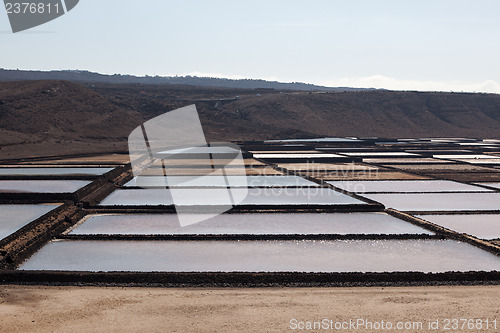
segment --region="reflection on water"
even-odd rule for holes
[[[495,188],[500,189],[500,182],[494,182],[492,183],[477,183],[477,184],[491,187]]]
[[[428,194],[363,194],[363,196],[383,204],[389,208],[393,208],[404,211],[460,211],[483,210],[498,210],[500,207],[500,193],[432,193]]]
[[[8,168],[0,168],[0,176],[27,176],[25,175],[34,176],[85,176],[89,175],[94,176],[102,175],[114,169],[112,168],[90,167],[24,167],[20,168],[10,167]]]
[[[124,185],[126,187],[138,186],[145,187],[163,187],[167,186],[172,187],[177,187],[181,186],[186,187],[227,187],[228,182],[233,187],[263,187],[286,186],[319,186],[315,183],[298,176],[272,176],[257,176],[232,175],[228,176],[227,175],[228,181],[227,184],[222,177],[204,177],[182,176],[170,176],[166,177],[160,176],[145,176],[141,177],[138,183],[136,177]]]
[[[75,192],[81,188],[91,183],[90,181],[62,180],[0,180],[0,192],[14,192],[37,193],[71,193]]]
[[[500,238],[500,215],[496,214],[476,214],[458,215],[452,214],[454,215],[419,215],[420,218],[460,233],[466,233],[482,239],[496,239]]]
[[[325,188],[313,188],[248,188],[248,195],[242,203],[244,205],[306,205],[319,204],[328,205],[351,204],[365,204],[364,202],[341,193]],[[122,190],[118,189],[112,193],[99,204],[102,205],[173,205],[172,197],[169,191],[165,189],[128,189]],[[176,200],[175,204],[180,206],[185,205],[219,205],[222,200],[228,194],[228,189],[215,188],[181,189],[176,189]],[[240,189],[236,188],[231,190],[234,196],[247,189]]]
[[[147,234],[252,234],[256,235],[263,234],[434,234],[426,230],[383,213],[318,214],[293,214],[234,214],[220,215],[190,226],[180,227],[177,216],[173,214],[158,215],[154,214],[132,215],[91,215],[80,225],[69,233],[73,235],[86,234]]]
[[[36,219],[61,205],[39,204],[41,205],[0,205],[0,239],[4,238]]]
[[[23,270],[128,271],[171,271],[230,272],[235,271],[264,272],[289,271],[312,272],[378,272],[409,271],[434,272],[459,271],[489,271],[500,270],[500,258],[465,243],[449,240],[359,240],[325,241],[67,241],[52,241],[19,267]]]
[[[481,191],[488,192],[489,190],[483,188],[451,181],[443,180],[389,180],[385,181],[330,181],[328,183],[347,191],[359,193],[368,192],[438,192],[454,192]]]

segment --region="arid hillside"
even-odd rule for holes
[[[304,94],[291,94],[255,97],[224,105],[218,119],[223,123],[229,123],[232,118],[243,127],[247,123],[251,129],[266,125],[281,131],[288,130],[292,132],[296,130],[327,136],[356,136],[363,137],[370,136],[396,138],[409,137],[500,137],[500,96],[496,95],[432,93],[375,91],[362,92]]]
[[[0,82],[0,157],[4,158],[126,150],[126,139],[131,130],[145,121],[175,108],[193,104],[197,105],[206,135],[210,140],[261,140],[265,139],[327,136],[430,137],[467,137],[500,138],[500,95],[486,94],[400,92],[384,91],[330,92],[277,91],[272,89],[245,89],[198,87],[178,85],[113,84],[93,83],[80,84],[64,81],[17,81],[13,82]]]
[[[264,90],[238,90],[199,88],[180,86],[159,86],[101,85],[92,88],[116,104],[138,110],[148,119],[174,108],[195,102],[205,125],[206,135],[231,140],[241,140],[309,136],[345,136],[412,137],[438,137],[443,136],[500,137],[500,95],[489,94],[375,91],[347,92],[304,92]]]
[[[85,152],[104,149],[113,150],[118,148],[122,149],[129,131],[141,122],[142,118],[138,112],[117,107],[102,95],[80,85],[65,81],[32,81],[28,82],[18,82],[0,83],[0,152],[4,158],[22,155],[30,156],[38,154],[67,154]]]

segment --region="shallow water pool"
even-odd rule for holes
[[[476,191],[485,192],[489,192],[489,190],[479,187],[447,180],[391,180],[369,181],[361,181],[328,181],[329,184],[347,191],[359,193],[372,192],[405,192],[409,193],[422,192],[471,192]]]
[[[366,203],[336,191],[326,188],[312,187],[310,188],[255,188],[243,189],[239,188],[231,189],[232,196],[236,198],[243,197],[247,195],[241,204],[246,205],[328,205],[351,204],[366,204]],[[167,189],[118,189],[113,192],[99,204],[102,205],[174,205],[171,191]],[[175,204],[180,206],[203,205],[213,206],[220,205],[228,195],[228,190],[220,188],[205,188],[185,189],[179,188],[175,190],[176,200]]]
[[[49,243],[20,266],[20,270],[104,271],[111,271],[222,272],[233,272],[237,271],[256,272],[383,272],[408,271],[431,272],[462,271],[500,271],[500,259],[494,255],[465,243],[449,240],[350,240],[328,241],[89,241],[63,240]]]
[[[477,183],[477,184],[491,187],[495,188],[500,189],[500,182],[494,182],[492,183]]]
[[[41,204],[37,205],[0,205],[0,239],[4,238],[36,219],[55,209],[61,205],[59,204]]]
[[[158,176],[143,176],[138,181],[136,177],[124,185],[126,187],[132,187],[136,186],[145,187],[163,187],[167,186],[172,187],[228,187],[222,176],[214,177],[216,176],[202,176],[198,177],[194,176],[170,176],[166,177]],[[266,187],[289,186],[319,186],[315,183],[298,176],[292,176],[286,175],[280,176],[276,175],[264,176],[235,176],[231,175],[227,177],[228,183],[233,187]]]
[[[404,211],[461,211],[484,210],[500,210],[500,193],[493,192],[489,193],[440,193],[418,194],[363,194],[363,196],[383,204],[388,208],[393,208]]]
[[[500,214],[476,214],[472,215],[470,214],[458,215],[454,214],[452,215],[418,215],[420,218],[460,233],[465,233],[483,239],[500,239]]]
[[[218,235],[229,234],[250,234],[254,235],[269,234],[374,234],[425,234],[430,235],[434,233],[391,216],[384,213],[317,214],[276,214],[223,214],[193,225],[181,227],[175,214],[110,215],[91,215],[87,217],[74,229],[68,234],[72,235],[93,234],[141,235],[164,234],[214,234]]]
[[[99,176],[104,174],[114,169],[112,168],[90,167],[21,167],[10,167],[4,168],[0,167],[0,176]]]
[[[91,183],[90,181],[64,180],[0,180],[0,192],[9,193],[13,192],[18,193],[71,193],[75,192],[81,188]]]

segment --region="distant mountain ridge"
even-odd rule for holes
[[[146,76],[142,77],[130,75],[124,75],[120,74],[108,75],[88,71],[74,70],[48,71],[14,70],[0,68],[0,81],[17,81],[40,80],[63,80],[75,82],[91,82],[117,84],[162,84],[185,85],[207,87],[234,88],[243,89],[263,89],[286,90],[313,91],[354,91],[375,90],[373,89],[356,88],[344,87],[328,87],[298,82],[286,83],[274,81],[269,81],[257,79],[232,79],[209,77],[185,76]]]

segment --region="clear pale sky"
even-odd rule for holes
[[[373,87],[403,90],[479,91],[500,93],[500,0],[420,0],[416,1],[394,0],[347,0],[343,1],[329,0],[266,0],[239,1],[235,0],[172,1],[164,0],[80,0],[79,4],[67,14],[53,21],[25,32],[12,34],[4,8],[0,9],[0,68],[37,70],[80,69],[110,74],[159,75],[192,75],[237,78],[258,78],[288,82],[297,81],[332,86]]]

